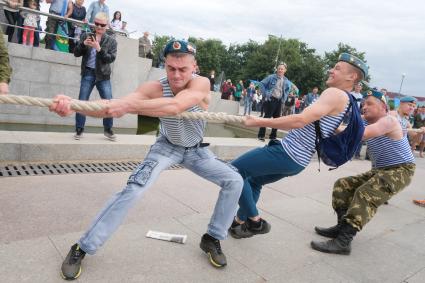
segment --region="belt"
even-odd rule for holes
[[[91,71],[95,71],[95,68],[90,68],[92,67],[85,66],[85,69]]]
[[[199,143],[193,146],[189,147],[185,147],[185,150],[188,150],[198,148],[206,147],[210,145],[210,143],[206,143],[200,142]]]

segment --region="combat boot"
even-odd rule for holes
[[[341,224],[340,232],[337,237],[334,239],[322,242],[318,242],[314,241],[311,242],[311,247],[316,250],[327,253],[340,254],[345,255],[349,255],[351,251],[351,242],[356,234],[357,230],[349,224],[344,221]]]
[[[316,233],[322,236],[330,238],[336,238],[338,235],[340,231],[342,220],[343,216],[346,214],[347,210],[348,209],[336,209],[337,219],[337,225],[329,227],[329,228],[320,227],[316,226],[315,229]]]

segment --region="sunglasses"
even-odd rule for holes
[[[96,22],[94,22],[95,26],[100,27],[106,27],[107,25],[108,24],[103,24]]]

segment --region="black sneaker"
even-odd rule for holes
[[[232,225],[229,229],[229,233],[232,237],[236,239],[247,238],[252,237],[254,234],[249,230],[248,229],[246,223],[240,224],[235,221],[234,221]]]
[[[81,262],[85,256],[86,253],[81,249],[80,248],[78,244],[74,244],[71,248],[67,256],[63,262],[62,264],[61,271],[61,276],[66,280],[74,280],[76,279],[80,276],[81,272]]]
[[[80,140],[82,136],[84,129],[82,128],[78,128],[77,127],[76,132],[74,136],[75,140]]]
[[[259,137],[258,140],[264,142],[265,142],[265,138],[263,137]]]
[[[254,235],[257,234],[264,234],[268,233],[271,229],[271,225],[268,222],[261,218],[260,219],[259,221],[254,221],[248,218],[249,219],[245,222],[248,230]]]
[[[210,263],[215,267],[220,268],[221,268],[227,265],[227,263],[226,258],[221,249],[220,241],[216,239],[208,234],[204,234],[201,239],[200,246],[201,249],[208,255]]]
[[[116,141],[116,137],[111,129],[105,129],[104,132],[105,137],[112,141]]]

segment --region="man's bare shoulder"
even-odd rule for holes
[[[393,111],[389,111],[388,114],[393,117],[397,117],[398,115],[397,111],[391,110]]]
[[[200,87],[207,87],[209,90],[210,84],[210,82],[208,78],[201,76],[196,76],[191,79],[188,84],[188,87],[195,86],[193,85]]]
[[[157,80],[155,81],[149,81],[142,84],[141,84],[137,90],[137,92],[141,94],[143,97],[150,98],[158,98],[163,96],[163,89],[161,83]]]
[[[346,92],[340,89],[333,87],[329,87],[322,92],[321,97],[328,97],[337,98],[347,97]]]
[[[342,90],[337,88],[332,87],[325,90],[324,90],[320,96],[317,104],[321,106],[325,105],[330,106],[332,106],[328,115],[336,115],[343,111],[348,102],[348,97],[346,93]]]
[[[386,134],[386,136],[387,136],[394,139],[398,139],[402,137],[402,129],[400,124],[397,118],[390,114],[379,119],[378,122],[382,128],[386,129],[388,130]]]

